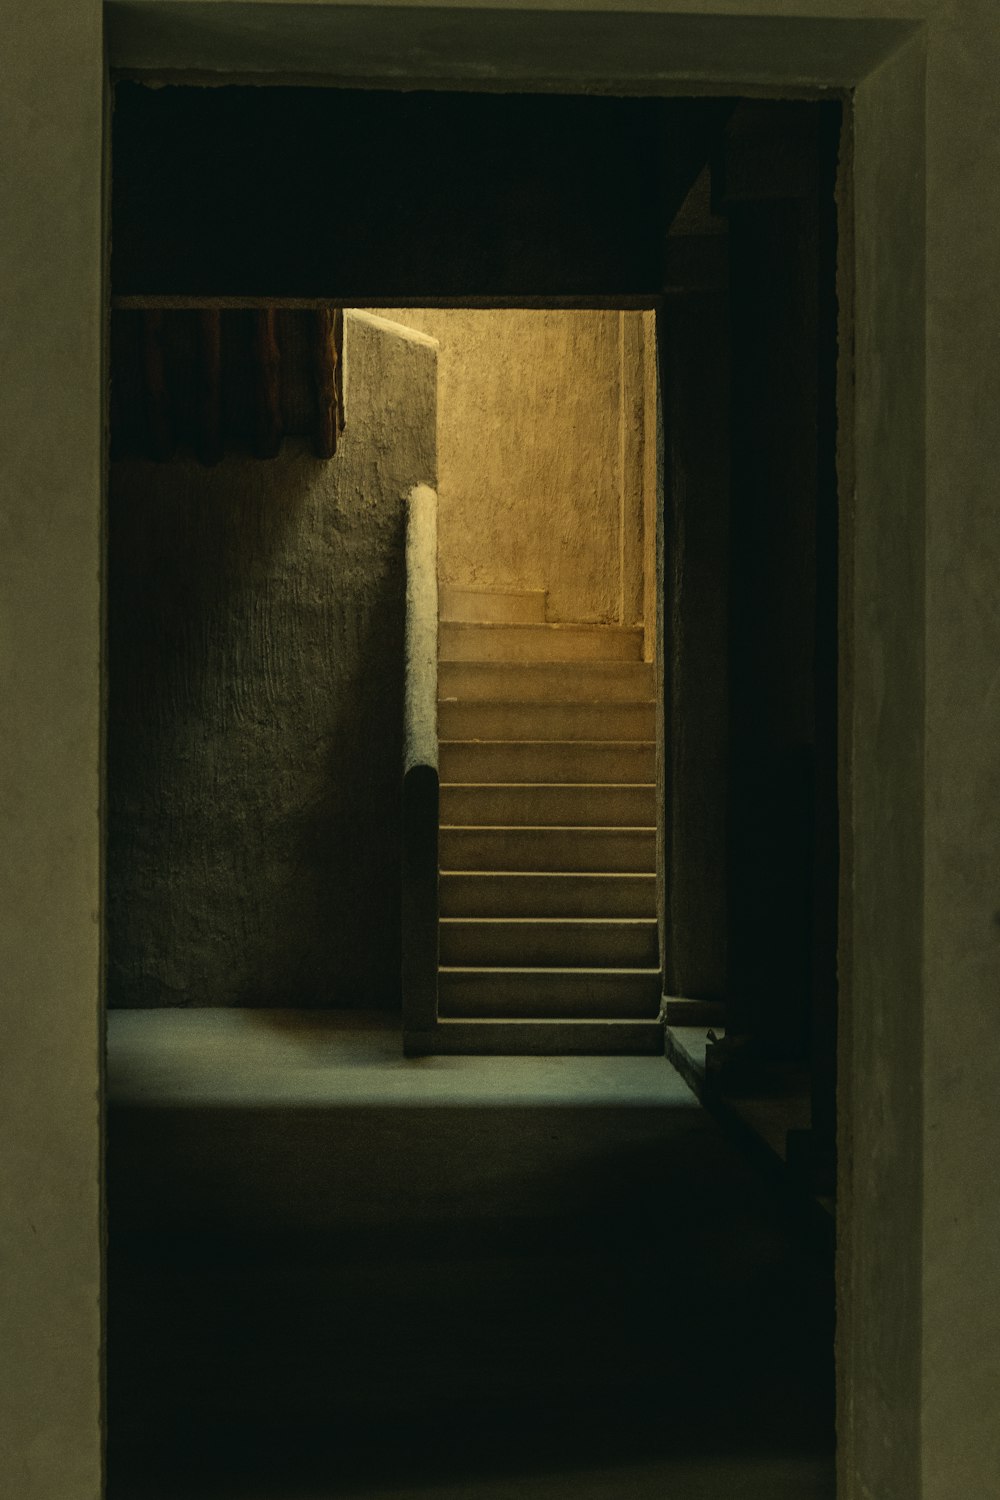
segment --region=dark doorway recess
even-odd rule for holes
[[[122,81],[115,94],[112,280],[114,293],[216,296],[330,297],[353,302],[487,298],[656,296],[662,286],[663,244],[672,220],[706,158],[708,139],[729,110],[727,102],[508,95],[368,92],[299,87],[152,88]]]

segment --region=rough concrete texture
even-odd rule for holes
[[[641,623],[643,618],[643,408],[642,319],[641,313],[409,308],[390,310],[386,314],[439,340],[439,559],[442,582],[458,586],[548,590],[549,619]]]
[[[1000,1206],[995,1167],[1000,1155],[998,995],[1000,991],[1000,754],[1000,523],[1000,427],[992,415],[1000,403],[1000,363],[997,359],[997,237],[1000,224],[1000,25],[991,0],[962,0],[944,7],[929,37],[927,181],[927,497],[924,606],[926,722],[923,770],[924,1067],[922,1428],[923,1500],[994,1492],[1000,1467]]]
[[[0,851],[0,1137],[0,1493],[18,1500],[95,1500],[101,1489],[101,891],[102,259],[102,45],[100,5],[43,1],[17,13],[5,36],[0,131],[3,141],[0,348],[4,395],[0,408]]]
[[[345,328],[346,427],[335,460],[319,462],[295,439],[271,463],[230,457],[211,470],[194,463],[116,462],[110,486],[108,908],[109,1002],[116,1005],[393,1005],[399,998],[399,805],[403,725],[404,497],[417,481],[434,481],[435,351],[433,342],[382,320],[348,313]]]
[[[262,0],[243,0],[228,26],[220,24],[219,0],[182,0],[109,0],[110,51],[115,62],[129,68],[325,76],[355,84],[384,78],[404,87],[445,82],[453,87],[515,88],[606,93],[621,79],[625,92],[685,94],[693,82],[733,95],[748,85],[777,88],[851,86],[883,62],[912,32],[918,18],[941,8],[938,0],[754,0],[734,15],[731,0],[593,0],[447,0],[431,8],[418,0],[372,0],[364,7],[338,0],[326,4],[276,8],[261,22]]]
[[[921,196],[911,185],[922,178],[922,52],[919,44],[907,50],[857,93],[854,115],[856,314],[855,407],[841,394],[841,416],[854,425],[857,484],[843,483],[842,572],[849,612],[842,616],[841,776],[842,850],[839,1097],[842,1230],[838,1263],[844,1291],[842,1322],[840,1464],[846,1493],[900,1500],[922,1495],[920,1417],[921,1317],[921,1207],[919,1152],[921,1129],[921,955],[923,644],[920,625],[924,567],[921,448],[924,396],[919,328],[911,312],[922,301]],[[878,1305],[881,1317],[863,1314]]]
[[[864,941],[878,977],[923,1025],[923,1056],[877,1047],[840,1111],[845,1133],[858,1123],[857,1160],[881,1134],[879,1081],[922,1092],[925,1129],[907,1138],[921,1181],[888,1198],[864,1175],[841,1210],[843,1226],[859,1217],[858,1257],[896,1249],[917,1260],[921,1281],[912,1303],[921,1328],[920,1500],[992,1495],[1000,1469],[996,1351],[1000,1346],[999,1228],[990,1168],[997,1158],[997,820],[987,815],[997,796],[998,527],[994,488],[1000,469],[995,321],[990,317],[1000,220],[997,111],[1000,40],[993,0],[749,0],[735,19],[730,0],[651,0],[661,12],[682,11],[683,51],[670,14],[633,18],[634,0],[611,0],[593,20],[507,3],[502,53],[490,56],[481,7],[467,0],[452,15],[469,20],[457,62],[443,28],[428,63],[438,79],[565,80],[604,88],[618,76],[669,89],[677,78],[769,83],[853,82],[878,67],[913,17],[928,16],[927,280],[908,305],[916,344],[927,309],[927,540],[913,640],[928,645],[923,686],[881,673],[884,621],[862,615],[855,623],[855,654],[869,662],[879,693],[857,718],[846,775],[874,789],[889,784],[901,745],[874,733],[879,703],[900,694],[926,725],[920,841],[906,853],[923,867],[922,916],[905,938],[906,970],[894,970],[896,926],[876,920],[845,937],[843,964]],[[98,1494],[99,1058],[98,598],[102,504],[98,435],[100,348],[101,13],[96,0],[39,0],[6,38],[4,235],[0,243],[3,368],[14,371],[0,452],[5,498],[3,565],[4,775],[3,1030],[5,1045],[2,1489],[20,1500],[94,1500]],[[316,42],[335,5],[300,6],[160,4],[116,8],[144,61],[162,65],[179,37],[190,66],[233,67],[237,49],[254,68],[320,67],[336,78],[345,49]],[[875,1360],[853,1366],[840,1411],[882,1398],[912,1410],[912,1378],[900,1387],[876,1353],[899,1338],[898,1305],[879,1282],[842,1275],[842,1349],[866,1323]],[[412,84],[423,55],[393,9],[346,7],[363,36],[345,65],[370,76],[381,68]],[[884,1429],[867,1428],[842,1472],[839,1500],[880,1500]],[[893,423],[892,387],[858,436],[859,457],[913,447],[905,408]],[[859,801],[851,846],[874,865],[885,830]],[[859,291],[892,272],[889,243],[860,269]],[[900,545],[924,534],[922,517],[899,507]],[[637,45],[634,19],[657,33],[658,52]],[[893,910],[894,854],[877,899]],[[857,505],[877,507],[879,491],[859,484]],[[883,148],[876,130],[862,148],[876,161]],[[572,32],[573,57],[549,43]],[[295,56],[282,52],[277,32],[296,40]],[[919,192],[920,168],[899,179]],[[567,13],[592,8],[583,0],[564,0]],[[920,357],[898,344],[904,363]]]

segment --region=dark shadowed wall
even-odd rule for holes
[[[211,469],[192,461],[114,463],[110,484],[108,914],[109,1000],[113,1005],[390,1005],[398,1002],[398,799],[401,759],[403,597],[402,497],[415,482],[436,482],[436,347],[431,339],[381,320],[348,313],[345,330],[346,427],[334,460],[315,460],[302,440],[288,439],[275,461],[230,457]]]
[[[123,80],[115,90],[112,279],[115,293],[208,295],[319,296],[365,305],[436,296],[648,294],[660,289],[665,228],[707,156],[711,134],[726,113],[719,101],[361,90],[302,87],[156,87]],[[597,183],[614,183],[613,205],[603,202]]]

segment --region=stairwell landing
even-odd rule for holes
[[[656,744],[653,664],[643,661],[643,630],[614,625],[549,623],[544,592],[445,589],[441,590],[438,679],[438,723],[441,790],[439,1026],[448,1050],[654,1052],[663,1048],[658,1015],[662,987],[656,911]]]

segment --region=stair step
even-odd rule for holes
[[[659,1010],[662,985],[659,969],[463,968],[441,968],[439,975],[439,1006],[442,1017],[538,1019],[656,1018]]]
[[[662,1055],[664,1048],[664,1029],[658,1019],[602,1020],[561,1020],[548,1018],[535,1020],[446,1019],[426,1031],[409,1029],[404,1032],[404,1051],[407,1056],[462,1055],[516,1056],[559,1056]]]
[[[447,871],[440,877],[440,911],[442,916],[515,917],[655,917],[656,877],[650,873],[514,872]]]
[[[445,966],[511,965],[522,966],[656,966],[658,961],[658,936],[656,919],[540,918],[479,918],[449,917],[440,919],[440,963]]]
[[[504,701],[468,701],[444,700],[438,705],[438,733],[443,740],[554,740],[652,741],[656,738],[654,702],[541,703]]]
[[[546,616],[546,590],[503,590],[462,588],[443,584],[439,591],[439,613],[441,622],[485,623],[544,623]]]
[[[441,741],[439,747],[439,769],[441,780],[448,782],[562,782],[566,783],[607,782],[650,784],[656,776],[655,744],[647,741],[534,741],[503,740],[499,741]]]
[[[651,827],[655,824],[655,784],[585,783],[442,783],[440,790],[440,816],[442,824],[507,826],[520,825]]]
[[[550,871],[648,873],[656,871],[656,831],[654,827],[509,826],[442,826],[439,835],[439,860],[441,871]]]
[[[655,690],[653,664],[640,661],[626,662],[582,661],[570,664],[549,662],[453,661],[439,660],[438,689],[440,699],[536,702],[621,702],[653,699]]]
[[[488,624],[444,622],[439,627],[439,661],[517,662],[642,661],[644,635],[641,628],[588,624]]]

